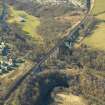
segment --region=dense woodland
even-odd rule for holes
[[[12,99],[13,100],[9,103],[13,102],[20,103],[23,105],[43,105],[44,102],[45,104],[46,105],[57,105],[57,103],[54,104],[54,100],[52,99],[55,97],[51,97],[51,93],[52,95],[54,91],[53,90],[57,88],[55,87],[60,87],[56,89],[59,91],[59,89],[62,91],[69,93],[71,93],[78,96],[81,95],[86,99],[87,99],[89,105],[104,105],[105,97],[105,81],[104,77],[105,77],[104,73],[105,69],[105,53],[101,51],[92,51],[92,49],[88,47],[83,47],[78,49],[74,49],[71,56],[71,53],[62,54],[62,56],[58,58],[60,59],[55,60],[54,64],[52,65],[56,66],[57,70],[57,71],[52,68],[53,69],[46,68],[46,71],[38,74],[36,75],[32,74],[23,84],[18,91],[21,91],[18,93],[18,97],[14,100],[13,96],[8,102]],[[77,69],[79,70],[79,73],[75,75],[70,74],[71,75],[67,75],[70,73],[67,71],[68,72],[63,72],[62,69],[65,69],[66,71],[66,68],[74,69],[74,72],[76,68]],[[92,58],[94,59],[89,59]],[[58,64],[59,62],[59,66]],[[28,99],[28,103],[27,101]]]

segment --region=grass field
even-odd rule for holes
[[[92,12],[94,13],[92,14],[95,14],[105,11],[105,0],[95,0],[95,2],[94,7]]]
[[[74,95],[72,94],[67,95],[67,94],[58,93],[57,95],[59,98],[55,100],[58,102],[57,105],[88,105],[86,101],[83,97]]]
[[[35,17],[28,14],[24,11],[15,10],[13,7],[10,7],[11,16],[10,14],[8,21],[8,22],[12,24],[15,23],[19,26],[23,28],[22,29],[25,33],[26,31],[26,34],[33,38],[33,41],[34,39],[37,43],[38,45],[38,43],[41,44],[43,43],[43,41],[42,37],[38,34],[37,33],[37,29],[40,24],[40,23],[39,19]]]
[[[96,18],[100,20],[103,20],[103,22],[102,22],[99,24],[98,24],[96,29],[94,30],[93,31],[92,35],[91,35],[84,40],[84,43],[89,46],[93,47],[93,48],[101,50],[105,50],[105,0],[95,0],[95,3],[93,11],[92,10],[93,16],[94,14]]]

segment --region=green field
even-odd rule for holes
[[[87,45],[96,49],[103,50],[105,50],[105,0],[95,0],[95,3],[93,11],[92,10],[93,16],[94,14],[96,18],[100,20],[103,20],[103,22],[102,22],[99,24],[98,24],[96,29],[94,30],[93,31],[92,35],[91,35],[84,40],[84,43]]]
[[[95,0],[94,7],[92,12],[94,13],[92,14],[98,14],[96,13],[104,12],[105,10],[105,0]]]
[[[37,29],[40,25],[40,23],[39,19],[33,16],[28,14],[24,11],[16,10],[12,7],[10,7],[11,16],[10,14],[8,21],[10,24],[14,24],[14,23],[21,27],[24,32],[26,32],[26,35],[28,35],[33,38],[33,41],[34,39],[37,43],[38,44],[42,44],[43,42],[43,40],[41,36],[37,33]]]

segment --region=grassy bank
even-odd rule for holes
[[[38,45],[38,43],[41,44],[43,43],[43,40],[41,36],[37,33],[37,29],[40,25],[40,23],[39,19],[31,15],[30,15],[24,11],[16,10],[14,8],[10,7],[10,11],[11,15],[9,17],[8,21],[9,23],[14,24],[14,23],[18,25],[18,26],[22,28],[22,29],[26,34],[27,35],[28,35],[33,38],[33,41],[34,39],[37,43]]]
[[[93,31],[91,35],[84,40],[84,43],[89,46],[93,47],[93,48],[101,50],[105,50],[105,34],[104,36],[105,30],[105,0],[95,0],[94,8],[92,12],[95,17],[97,18],[95,19],[101,20],[100,23],[96,24],[96,27]]]

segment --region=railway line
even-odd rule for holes
[[[24,75],[22,77],[18,78],[18,80],[14,82],[12,86],[8,89],[7,93],[5,94],[4,95],[1,100],[3,101],[0,103],[0,105],[4,105],[6,101],[7,99],[8,101],[8,99],[11,95],[21,84],[30,74],[38,73],[40,69],[40,66],[47,61],[47,60],[57,49],[57,48],[61,47],[59,46],[63,44],[61,43],[64,43],[69,37],[69,39],[75,35],[75,32],[79,30],[82,25],[84,25],[85,21],[87,21],[89,16],[91,12],[92,7],[90,6],[91,8],[90,7],[89,12],[88,10],[84,18],[72,27],[70,32],[69,32],[68,36],[67,36],[59,42],[45,55],[41,61],[40,59],[40,62],[36,65]],[[90,0],[86,0],[88,1]],[[89,4],[91,5],[91,3]]]

